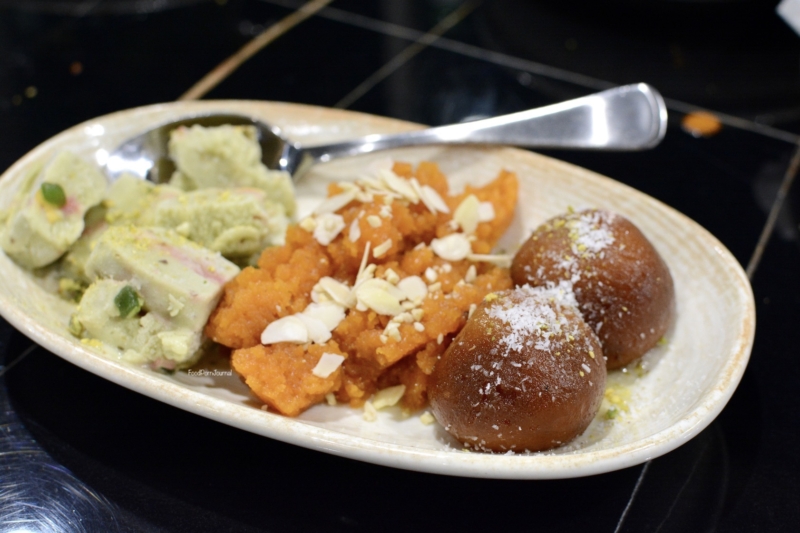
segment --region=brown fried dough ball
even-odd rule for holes
[[[666,332],[673,318],[675,303],[673,281],[667,266],[653,246],[634,224],[622,216],[600,210],[588,210],[555,217],[536,229],[516,254],[511,267],[512,280],[518,285],[529,284],[535,286],[566,280],[571,280],[584,319],[595,331],[601,340],[609,369],[620,368],[641,356],[657,344]]]
[[[489,295],[477,308],[465,326],[438,362],[432,375],[428,393],[433,413],[444,428],[466,446],[483,451],[540,451],[567,443],[585,430],[598,411],[605,387],[606,371],[599,340],[582,318],[569,285],[550,288],[525,286]]]

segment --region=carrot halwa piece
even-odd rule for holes
[[[392,170],[395,174],[401,177],[408,179],[414,176],[414,171],[413,167],[410,163],[406,162],[394,162]]]
[[[206,335],[216,342],[232,348],[242,348],[260,344],[260,336],[266,325],[278,318],[303,311],[310,302],[310,291],[320,278],[331,274],[331,263],[323,247],[317,243],[309,233],[297,227],[290,227],[287,233],[285,245],[266,249],[259,260],[259,269],[247,267],[226,286],[220,302],[210,317],[205,330]]]
[[[310,345],[307,349],[301,345],[282,343],[269,346],[257,345],[250,348],[235,350],[232,355],[232,365],[235,371],[245,377],[245,382],[259,398],[272,408],[287,416],[296,416],[309,407],[322,401],[328,393],[335,392],[342,384],[342,370],[341,366],[326,378],[315,376],[312,371],[324,353],[343,354],[334,341],[320,345]]]
[[[295,416],[333,391],[337,400],[358,407],[380,388],[400,384],[407,386],[401,404],[407,409],[421,409],[427,402],[427,380],[438,359],[467,320],[470,308],[491,292],[512,287],[509,270],[486,263],[472,263],[466,260],[451,262],[438,257],[427,244],[433,239],[456,232],[451,222],[453,210],[471,193],[483,202],[491,202],[495,212],[495,220],[479,223],[471,242],[474,253],[488,253],[512,222],[518,187],[515,174],[504,172],[484,187],[467,187],[463,193],[450,197],[446,178],[434,163],[421,163],[415,170],[409,164],[395,163],[394,172],[404,178],[416,177],[420,183],[434,188],[448,205],[452,213],[433,213],[421,202],[415,204],[393,199],[388,214],[383,194],[377,193],[369,204],[353,201],[336,212],[344,218],[345,228],[328,246],[321,246],[308,231],[296,226],[289,229],[285,245],[268,249],[260,256],[258,269],[247,268],[225,288],[224,296],[208,323],[206,333],[212,339],[233,348],[232,365],[260,399],[283,414]],[[310,291],[323,276],[330,276],[352,287],[368,242],[374,247],[390,239],[392,245],[377,259],[370,253],[369,264],[376,264],[375,277],[382,278],[390,268],[400,279],[413,275],[423,277],[429,268],[437,270],[439,289],[430,291],[419,307],[424,315],[413,323],[399,323],[399,340],[387,337],[384,330],[392,317],[351,308],[332,333],[332,339],[323,345],[279,343],[265,347],[260,344],[261,331],[273,320],[303,311],[311,301]],[[310,373],[324,351],[346,355],[342,368],[324,380]],[[349,227],[358,224],[357,239],[351,241]],[[469,267],[474,266],[476,277],[464,283]],[[330,196],[343,192],[337,184],[329,187]]]

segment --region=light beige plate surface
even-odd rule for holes
[[[80,343],[65,328],[73,306],[47,292],[26,272],[0,253],[0,312],[10,323],[50,351],[93,373],[158,400],[247,431],[329,453],[399,468],[471,477],[535,479],[576,477],[606,472],[638,464],[676,448],[708,426],[729,400],[745,369],[754,337],[755,319],[752,290],[740,266],[723,245],[692,220],[640,192],[589,171],[525,151],[502,148],[429,148],[400,149],[389,153],[395,160],[437,162],[456,188],[465,183],[489,181],[502,167],[518,173],[521,185],[517,219],[503,241],[506,246],[518,245],[534,226],[569,207],[603,207],[626,215],[648,236],[670,266],[677,292],[677,319],[666,344],[645,356],[647,373],[629,383],[631,409],[609,423],[599,416],[586,433],[571,445],[540,455],[493,455],[462,452],[437,425],[424,425],[416,415],[405,419],[397,412],[380,411],[377,422],[365,422],[360,411],[341,406],[317,406],[295,420],[262,411],[236,376],[216,375],[161,374],[123,363],[113,356]],[[7,202],[28,171],[62,150],[71,150],[88,159],[102,163],[110,150],[143,130],[188,114],[218,110],[249,114],[281,128],[289,137],[307,144],[341,140],[368,134],[414,129],[414,124],[343,111],[279,103],[234,101],[167,104],[123,111],[76,126],[43,143],[12,166],[0,180],[0,202]],[[320,165],[297,186],[302,210],[323,197],[327,181],[346,179],[375,157],[387,157],[385,153]]]

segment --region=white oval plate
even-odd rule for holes
[[[747,364],[756,326],[752,290],[739,264],[722,244],[692,220],[650,197],[601,175],[530,152],[507,148],[459,148],[427,147],[399,149],[388,153],[395,159],[415,163],[425,160],[437,162],[455,186],[489,181],[502,167],[518,173],[521,187],[516,220],[504,239],[505,246],[516,246],[538,223],[571,207],[604,207],[627,216],[648,236],[670,266],[677,293],[677,319],[665,345],[646,355],[648,372],[631,384],[631,410],[609,423],[599,417],[584,435],[567,447],[533,455],[494,455],[464,452],[436,425],[423,425],[418,416],[403,418],[399,412],[380,411],[377,422],[364,422],[361,411],[342,406],[316,406],[294,420],[261,410],[237,376],[212,371],[203,376],[180,372],[170,376],[126,364],[111,355],[83,344],[70,335],[66,327],[72,305],[47,292],[4,254],[0,254],[0,313],[19,330],[50,351],[87,370],[123,386],[182,409],[271,438],[344,457],[411,470],[472,477],[532,479],[567,478],[597,474],[635,465],[673,450],[700,432],[718,415],[735,390]],[[151,127],[188,114],[218,110],[251,115],[281,128],[290,138],[308,144],[337,141],[369,134],[402,131],[419,127],[409,123],[345,111],[289,104],[247,101],[212,101],[157,105],[118,112],[75,126],[38,146],[7,170],[0,180],[0,202],[9,202],[26,173],[64,149],[100,163],[120,142]],[[318,166],[297,185],[301,209],[307,209],[324,196],[326,183],[346,179],[375,157],[387,157],[383,154],[349,159]]]

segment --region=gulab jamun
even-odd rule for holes
[[[477,308],[435,367],[428,392],[432,411],[441,425],[465,446],[480,451],[507,452],[541,451],[565,444],[583,432],[598,412],[606,382],[606,368],[599,339],[582,318],[568,284],[546,288],[525,286],[488,295]]]
[[[585,210],[555,217],[536,229],[515,255],[511,268],[511,277],[515,284],[536,286],[568,280],[572,283],[575,295],[584,318],[601,340],[608,370],[623,367],[653,348],[665,334],[673,318],[675,303],[673,280],[666,264],[649,241],[635,225],[623,216],[602,210]]]

